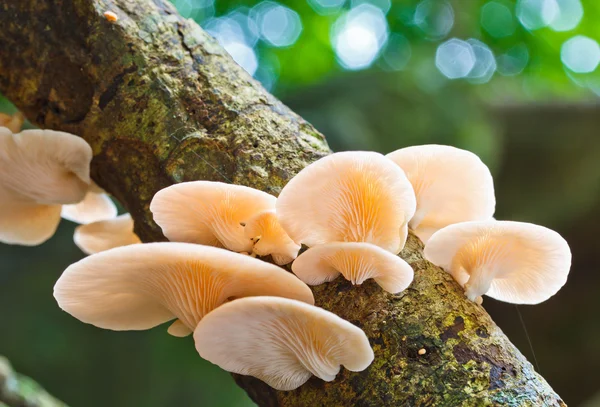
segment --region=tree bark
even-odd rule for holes
[[[160,0],[0,0],[0,89],[38,126],[71,132],[85,138],[93,148],[92,175],[95,181],[118,199],[135,217],[136,231],[145,242],[165,240],[147,208],[155,192],[173,183],[203,179],[247,185],[277,195],[284,184],[306,165],[330,152],[322,135],[267,92],[232,61],[216,42],[194,23],[179,16],[173,6]],[[482,307],[467,300],[461,289],[448,274],[423,259],[421,243],[412,233],[401,255],[415,268],[415,282],[403,293],[391,296],[370,281],[356,288],[341,280],[315,287],[316,304],[365,329],[377,358],[365,372],[351,373],[342,369],[336,380],[328,384],[314,378],[295,391],[279,392],[250,377],[236,376],[236,380],[260,406],[566,406],[560,398],[497,327]],[[118,21],[110,22],[102,14],[108,10],[117,13]]]

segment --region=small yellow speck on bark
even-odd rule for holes
[[[423,355],[426,354],[426,349],[423,348],[419,350],[418,353],[419,355]]]
[[[102,15],[110,22],[115,22],[119,19],[118,18],[117,14],[111,11],[107,11]]]

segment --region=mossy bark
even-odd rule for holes
[[[66,405],[49,394],[38,384],[29,378],[14,372],[8,360],[0,355],[0,407],[67,407]]]
[[[165,240],[147,208],[154,193],[172,183],[200,179],[230,182],[254,187],[276,195],[287,181],[306,165],[330,152],[322,135],[268,93],[231,60],[219,46],[193,22],[181,18],[168,2],[160,0],[0,0],[0,44],[0,89],[35,123],[42,127],[68,131],[83,137],[93,146],[92,178],[119,199],[136,220],[136,231],[144,241]],[[250,377],[236,376],[236,380],[260,406],[566,406],[493,322],[483,308],[466,300],[460,288],[447,273],[423,260],[421,242],[412,234],[402,255],[415,269],[415,282],[400,295],[388,295],[371,282],[356,288],[341,280],[314,288],[317,304],[364,328],[377,356],[372,366],[360,374],[342,370],[335,382],[327,383],[314,379],[292,392],[279,392]],[[117,22],[109,22],[102,14],[111,10],[119,16]]]

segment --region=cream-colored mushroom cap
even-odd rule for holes
[[[495,212],[495,200],[493,180],[488,167],[474,154],[468,151],[446,145],[420,145],[401,149],[386,155],[403,169],[413,186],[416,195],[417,205],[416,213],[408,225],[424,243],[434,232],[448,225],[461,222],[490,219]]]
[[[177,336],[184,336],[192,332],[204,315],[232,298],[260,295],[268,295],[289,297],[313,304],[314,300],[311,290],[296,277],[276,266],[244,255],[213,247],[182,243],[151,243],[126,246],[95,254],[68,267],[54,287],[54,296],[62,309],[82,321],[102,328],[116,330],[139,330],[148,329],[173,319],[178,318],[168,332]]]
[[[140,238],[134,233],[134,222],[129,213],[114,218],[95,222],[79,226],[75,229],[74,238],[74,243],[85,253],[89,255],[118,247],[141,243]]]
[[[361,329],[330,312],[295,300],[271,297],[254,297],[235,300],[212,311],[200,322],[194,332],[195,345],[200,356],[228,371],[256,377],[278,390],[293,390],[302,385],[313,375],[327,381],[334,380],[342,365],[350,371],[361,371],[367,368],[375,358],[366,335]]]
[[[407,224],[415,212],[416,200],[412,186],[400,168],[382,155],[374,152],[343,152],[333,154],[323,158],[306,167],[284,187],[277,201],[277,215],[284,229],[295,242],[304,244],[310,247],[320,244],[335,242],[365,242],[374,244],[394,253],[398,253],[404,246],[407,236]]]
[[[0,127],[5,127],[9,129],[12,133],[18,133],[21,129],[25,119],[21,112],[16,112],[15,114],[9,115],[4,113],[0,113]]]
[[[464,287],[466,295],[470,300],[481,303],[483,293],[500,301],[521,304],[536,304],[546,300],[555,294],[566,282],[571,264],[571,253],[567,242],[557,233],[547,228],[528,223],[505,221],[474,221],[451,225],[434,233],[426,245],[424,253],[428,260],[450,272],[460,285]]]
[[[61,217],[70,221],[81,224],[87,224],[104,220],[115,218],[118,213],[116,206],[105,191],[92,182],[88,191],[83,200],[76,204],[66,205],[62,206]]]
[[[35,245],[43,242],[53,235],[60,220],[61,205],[79,202],[83,199],[90,183],[89,167],[92,156],[92,149],[84,140],[71,134],[47,130],[27,130],[15,135],[4,127],[0,127],[0,241],[12,244]]]
[[[223,247],[238,252],[251,252],[253,243],[244,234],[244,227],[240,225],[259,212],[275,208],[276,198],[264,192],[243,186],[207,181],[195,181],[176,184],[159,191],[154,197],[150,206],[155,221],[162,229],[166,237],[172,241],[184,242]]]
[[[280,224],[274,210],[260,212],[252,217],[244,223],[244,230],[245,236],[253,242],[252,250],[255,255],[262,256],[272,255],[273,261],[279,265],[284,265],[293,261],[297,256],[301,246],[297,244],[286,234]]]
[[[299,256],[292,265],[292,270],[301,280],[310,285],[317,285],[334,280],[341,274],[353,284],[360,285],[366,280],[372,278],[385,290],[391,293],[398,293],[406,289],[413,280],[414,272],[410,265],[398,256],[369,243],[343,243],[331,243],[312,247]]]

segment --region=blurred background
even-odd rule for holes
[[[554,297],[541,305],[519,307],[532,344],[531,348],[515,306],[486,299],[484,305],[507,335],[538,369],[570,406],[600,407],[600,248],[598,235],[600,227],[600,69],[600,3],[596,0],[309,0],[266,1],[220,0],[175,0],[178,9],[217,38],[240,65],[325,134],[333,150],[369,149],[386,153],[408,145],[434,143],[454,145],[478,153],[495,174],[498,218],[538,223],[559,231],[570,243],[574,257],[569,283]],[[0,353],[8,357],[19,371],[35,378],[53,394],[73,406],[186,406],[237,407],[253,405],[227,374],[199,359],[190,338],[180,339],[167,335],[162,327],[149,332],[119,333],[101,330],[81,323],[60,311],[53,300],[51,287],[66,266],[84,257],[72,243],[74,224],[64,221],[55,237],[38,248],[0,245]],[[15,109],[3,100],[0,111],[11,112]]]

